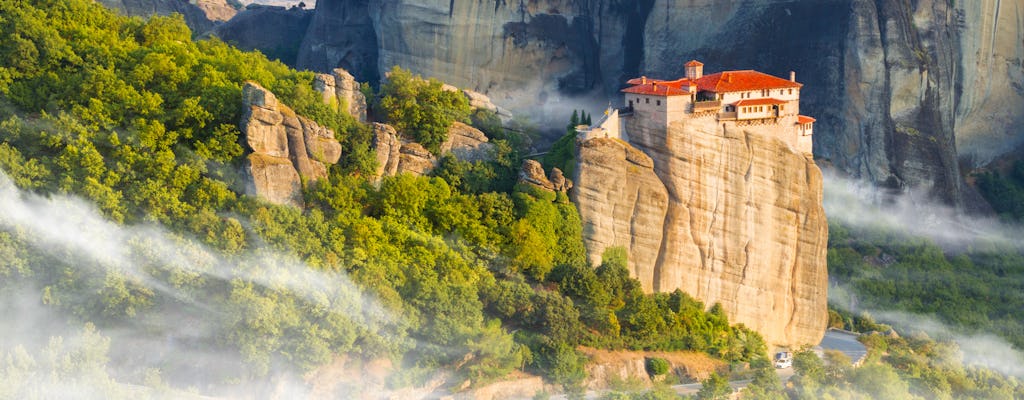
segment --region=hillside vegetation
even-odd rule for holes
[[[22,293],[81,329],[88,342],[83,356],[56,343],[35,354],[30,346],[1,348],[4,359],[21,360],[5,366],[0,392],[30,398],[36,382],[68,382],[86,370],[85,382],[109,382],[102,366],[124,382],[210,389],[222,384],[240,387],[282,371],[309,372],[341,355],[368,360],[386,358],[401,366],[390,382],[395,386],[421,384],[439,370],[452,371],[451,385],[485,383],[516,369],[540,373],[552,381],[572,386],[582,381],[585,359],[575,348],[582,344],[606,348],[700,350],[731,362],[765,357],[765,345],[757,333],[729,323],[720,308],[703,305],[681,292],[644,295],[625,269],[625,252],[611,249],[599,267],[586,264],[577,211],[564,194],[508,184],[520,158],[509,144],[495,161],[464,165],[450,159],[435,177],[395,176],[373,185],[366,178],[374,168],[368,128],[323,104],[311,87],[313,73],[295,71],[258,53],[241,52],[215,39],[193,41],[181,17],[123,18],[88,0],[11,0],[0,6],[0,168],[20,189],[43,196],[84,198],[127,233],[126,264],[81,256],[75,248],[42,241],[38,233],[0,216],[0,293],[13,297]],[[307,207],[303,210],[266,204],[242,195],[238,171],[245,151],[239,138],[241,87],[246,80],[257,81],[298,112],[335,131],[345,150],[341,160],[319,184],[306,188]],[[465,98],[409,98],[411,79],[384,87],[379,103],[392,121],[450,105],[461,111],[445,114],[465,121]],[[181,345],[222,355],[196,373],[196,360],[162,359],[156,354],[175,350],[146,349],[146,357],[131,345],[133,335],[152,336],[171,349]],[[419,120],[402,127],[433,147],[439,122]],[[331,282],[351,281],[373,302],[340,298]],[[82,238],[105,250],[114,243],[98,235]],[[169,242],[184,256],[164,257],[162,243]],[[102,336],[134,326],[146,327],[132,335]],[[45,355],[67,354],[68,365],[50,363]],[[295,285],[305,269],[316,273],[314,280]],[[478,184],[488,175],[503,185]],[[183,330],[182,326],[202,326],[201,333]],[[114,389],[100,397],[117,397]]]

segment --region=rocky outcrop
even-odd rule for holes
[[[441,144],[440,148],[441,154],[450,153],[457,158],[468,161],[490,160],[494,145],[490,143],[488,138],[479,130],[473,127],[457,121],[450,127],[446,141]]]
[[[372,146],[375,152],[378,163],[378,168],[374,177],[378,179],[384,176],[392,176],[402,173],[409,173],[417,175],[427,175],[438,165],[438,158],[420,144],[403,137],[390,125],[379,123],[373,123],[373,131]],[[440,146],[441,154],[450,154],[457,158],[467,161],[487,160],[491,158],[493,146],[482,132],[470,126],[460,122],[456,122],[449,128],[448,137]]]
[[[853,176],[898,189],[922,188],[954,205],[961,203],[960,161],[980,165],[1024,142],[1019,126],[1024,118],[1024,68],[1020,2],[973,2],[874,0],[716,1],[641,0],[637,1],[582,0],[502,1],[491,3],[465,1],[429,2],[421,0],[320,0],[299,54],[299,67],[325,71],[342,65],[363,81],[375,81],[380,72],[396,65],[490,96],[497,104],[537,116],[552,115],[561,123],[578,101],[567,102],[573,96],[592,93],[595,107],[609,100],[620,101],[618,92],[624,79],[644,75],[665,78],[683,75],[682,61],[697,58],[706,62],[705,71],[751,68],[784,77],[793,69],[807,86],[801,106],[804,113],[817,117],[815,153]]]
[[[256,196],[273,203],[290,205],[298,207],[302,205],[302,181],[314,182],[327,176],[327,164],[337,163],[341,155],[341,145],[334,137],[334,132],[296,114],[284,104],[279,103],[274,94],[254,82],[247,82],[242,90],[244,112],[240,126],[246,143],[251,151],[243,167],[247,194]]]
[[[680,381],[701,381],[707,379],[710,374],[716,372],[723,374],[728,373],[728,365],[720,360],[713,359],[707,354],[692,352],[659,352],[629,351],[621,350],[617,351],[601,350],[583,347],[578,349],[589,358],[590,362],[586,366],[587,376],[581,385],[591,390],[606,390],[624,382],[635,382],[643,386],[650,386],[657,378],[652,379],[647,371],[646,364],[647,359],[654,358],[659,358],[667,361],[670,366],[670,372]]]
[[[365,96],[360,89],[360,85],[353,76],[343,69],[337,68],[330,74],[317,74],[314,80],[314,89],[322,94],[324,102],[331,105],[336,109],[343,104],[347,112],[361,122],[366,122],[367,114],[367,105]]]
[[[826,264],[827,225],[822,205],[822,174],[813,161],[774,136],[732,129],[726,131],[711,118],[693,118],[671,126],[666,134],[644,125],[649,121],[629,119],[626,126],[634,147],[615,139],[593,139],[580,144],[577,183],[570,196],[577,204],[584,226],[584,239],[591,262],[598,262],[606,247],[621,246],[627,249],[631,273],[647,291],[671,291],[679,288],[708,304],[721,303],[733,323],[742,323],[762,334],[770,345],[797,345],[818,343],[825,328],[827,275]]]
[[[540,163],[534,160],[527,159],[523,161],[519,176],[519,183],[528,185],[550,191],[554,191],[565,192],[572,188],[573,182],[565,179],[562,171],[557,168],[553,168],[550,177],[546,177],[543,169]]]

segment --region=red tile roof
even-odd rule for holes
[[[798,115],[798,124],[805,124],[812,123],[816,121],[816,119],[812,117],[802,115]]]
[[[698,88],[703,91],[709,91],[718,93],[727,92],[785,88],[797,88],[802,87],[802,84],[752,70],[744,70],[740,71],[725,71],[703,76],[696,80]]]
[[[685,64],[686,67],[697,66],[703,66],[704,64],[696,60],[691,60]]]
[[[739,106],[767,105],[785,104],[787,102],[785,101],[772,98],[762,98],[758,99],[746,99],[737,101],[734,105]]]
[[[675,96],[690,95],[690,92],[674,85],[652,82],[652,83],[637,85],[622,89],[621,92],[637,94],[663,96]]]

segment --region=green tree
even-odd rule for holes
[[[709,377],[709,378],[703,381],[701,389],[697,392],[697,399],[708,400],[721,400],[728,399],[732,391],[732,390],[727,379],[716,372],[713,372]]]
[[[387,80],[381,85],[376,105],[384,119],[393,125],[399,132],[407,134],[434,154],[440,154],[440,145],[447,139],[448,131],[454,121],[469,122],[470,107],[467,99],[460,92],[444,90],[441,82],[434,79],[426,80],[396,66],[387,74]]]

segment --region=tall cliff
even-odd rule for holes
[[[298,66],[325,71],[340,66],[354,72],[359,80],[374,80],[393,64],[489,95],[500,105],[514,109],[559,114],[563,108],[578,107],[579,95],[600,104],[617,99],[623,80],[644,74],[665,79],[683,74],[682,61],[698,57],[709,70],[752,68],[785,77],[791,69],[811,88],[802,100],[803,111],[818,118],[815,154],[853,175],[898,189],[918,188],[955,205],[962,203],[961,162],[979,165],[1023,142],[1019,127],[1024,117],[1024,66],[1024,17],[1024,0],[953,2],[934,0],[633,0],[499,0],[491,2],[460,0],[320,0],[299,53]]]
[[[671,291],[678,288],[709,304],[720,302],[732,321],[743,323],[761,333],[770,344],[793,346],[817,343],[825,330],[827,273],[826,264],[827,226],[822,205],[822,176],[814,162],[773,135],[730,128],[724,129],[711,118],[693,118],[671,125],[667,132],[644,125],[649,122],[634,117],[626,123],[632,145],[617,139],[595,138],[581,143],[573,196],[584,224],[584,239],[591,262],[599,262],[601,254],[610,246],[626,247],[631,271],[647,291]]]
[[[147,17],[154,15],[169,15],[175,13],[181,14],[188,25],[194,33],[201,34],[210,31],[217,23],[231,19],[236,14],[237,10],[229,4],[227,0],[194,0],[190,1],[174,0],[98,0],[98,2],[109,8],[114,9],[125,15]]]

